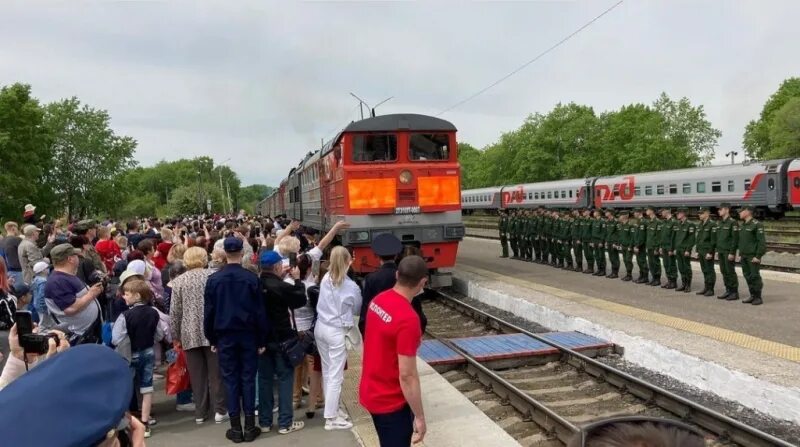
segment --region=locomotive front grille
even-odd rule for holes
[[[416,190],[410,189],[412,190],[398,190],[398,203],[405,204],[411,204],[415,203],[416,199]]]

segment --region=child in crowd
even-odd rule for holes
[[[30,309],[35,322],[37,322],[41,328],[48,328],[52,327],[56,324],[49,315],[45,301],[45,287],[47,282],[47,278],[49,274],[49,263],[42,261],[38,261],[33,267],[34,277],[31,284],[32,301],[29,309]]]
[[[112,332],[112,343],[117,346],[128,337],[130,341],[131,355],[131,369],[137,381],[137,385],[142,395],[141,417],[142,421],[150,421],[150,413],[152,404],[153,382],[153,372],[155,364],[154,344],[156,339],[161,339],[164,335],[159,325],[159,314],[157,310],[149,305],[153,297],[151,289],[145,281],[138,279],[132,279],[123,284],[123,297],[130,308],[121,314],[114,324]],[[145,437],[150,437],[150,425],[146,422],[146,428]]]

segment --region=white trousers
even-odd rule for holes
[[[317,322],[315,329],[315,340],[321,360],[321,365],[323,380],[323,390],[325,399],[324,418],[329,419],[336,418],[338,414],[341,393],[344,376],[344,368],[347,357],[347,352],[345,346],[345,329],[340,327],[333,327]]]

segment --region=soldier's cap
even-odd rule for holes
[[[639,207],[635,207],[637,208],[633,208],[632,212],[636,213],[639,212],[637,213],[642,213],[643,211],[643,209]]]
[[[740,209],[740,211],[743,210],[747,210],[751,212],[754,211],[754,207],[752,205],[746,204],[747,205],[743,205]]]
[[[617,215],[616,214],[615,210],[611,209],[605,209],[604,212],[606,214],[611,214],[613,216]]]
[[[84,344],[75,346],[44,361],[8,385],[0,394],[0,431],[3,435],[3,444],[11,446],[39,445],[44,446],[94,446],[116,434],[128,409],[133,391],[133,382],[130,378],[128,362],[112,349],[99,344]],[[75,408],[76,402],[80,402],[79,411],[63,411],[69,408]]]
[[[618,213],[618,217],[628,217],[630,216],[630,212],[628,211],[623,210]]]
[[[699,207],[698,209],[698,213],[700,214],[710,212],[710,208],[706,207]]]
[[[81,250],[73,247],[70,243],[62,243],[52,248],[50,252],[50,257],[53,263],[57,264],[62,262],[71,256],[80,254]]]
[[[652,210],[655,211],[656,209],[657,208],[653,205],[649,205],[644,209],[648,210]]]
[[[728,202],[723,202],[722,204],[721,202],[718,208],[731,208],[731,204]]]
[[[679,207],[681,208],[677,208],[676,212],[678,213],[682,213],[687,214],[688,212],[688,208],[684,207]]]
[[[668,207],[665,207],[660,209],[660,212],[667,212],[672,213],[672,209]]]
[[[74,232],[78,234],[82,234],[87,232],[92,229],[96,228],[97,224],[95,220],[89,219],[78,221],[73,227]]]

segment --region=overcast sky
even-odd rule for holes
[[[220,162],[231,156],[230,166],[241,175],[243,182],[276,185],[302,156],[358,115],[357,103],[348,93],[354,92],[372,104],[393,95],[378,113],[413,112],[435,114],[491,83],[584,24],[617,0],[501,2],[229,2],[35,2],[11,0],[0,2],[0,86],[18,81],[32,84],[34,95],[46,102],[72,96],[110,112],[116,132],[134,137],[139,143],[135,158],[143,165],[184,157],[209,156]],[[502,132],[517,128],[530,112],[548,112],[558,101],[590,104],[598,112],[634,102],[651,103],[662,90],[675,99],[684,96],[705,107],[710,121],[723,132],[718,149],[718,162],[731,149],[739,150],[745,124],[757,116],[765,100],[786,77],[800,75],[800,0],[732,0],[628,1],[546,57],[481,96],[443,115],[458,127],[460,140],[481,147],[494,142]]]

